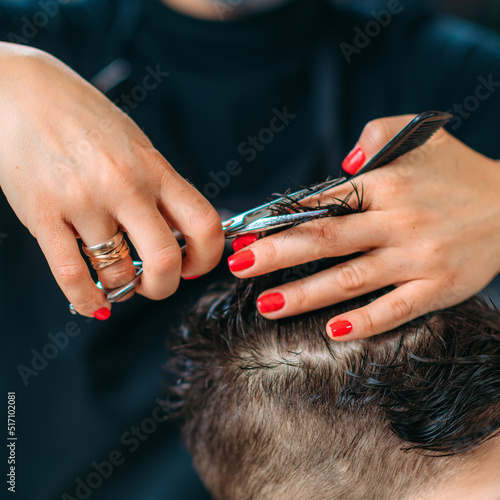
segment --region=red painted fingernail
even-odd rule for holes
[[[257,304],[258,308],[261,313],[273,312],[281,309],[285,306],[285,301],[284,296],[280,293],[271,293],[261,297],[257,300]]]
[[[337,337],[344,336],[348,334],[352,331],[353,327],[351,323],[350,322],[346,320],[341,320],[343,321],[338,321],[329,325],[331,332],[332,337]]]
[[[198,276],[185,277],[184,280],[194,280],[200,278],[200,275],[196,275]]]
[[[255,234],[247,234],[249,235],[244,235],[236,238],[232,243],[233,249],[236,252],[248,246],[259,239],[258,238]]]
[[[366,160],[366,156],[360,146],[359,146],[352,150],[349,154],[345,159],[342,164],[342,168],[348,173],[353,175],[357,172]]]
[[[108,309],[103,307],[93,313],[93,316],[97,319],[101,321],[107,320],[110,316],[111,315],[111,311]]]
[[[231,271],[236,272],[248,269],[254,264],[255,260],[255,256],[251,250],[246,250],[237,253],[233,255],[228,258],[228,265]]]

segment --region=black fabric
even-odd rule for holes
[[[371,18],[370,9],[353,10],[347,1],[333,4],[318,0],[297,0],[269,12],[226,23],[196,20],[174,12],[155,0],[88,0],[64,3],[35,34],[26,27],[48,2],[0,2],[0,33],[3,40],[29,44],[49,51],[89,79],[118,58],[131,63],[131,75],[106,94],[132,116],[176,169],[194,183],[218,209],[244,210],[264,201],[271,193],[324,179],[329,174],[338,175],[341,160],[353,146],[364,124],[373,118],[432,109],[446,110],[463,104],[475,91],[481,77],[500,83],[500,42],[493,34],[459,20],[432,17],[417,1],[392,18],[389,24],[348,62],[342,51],[342,43],[353,44],[356,26],[363,30]],[[175,296],[159,303],[137,297],[127,303],[114,306],[111,320],[104,323],[69,316],[66,300],[53,279],[34,238],[22,227],[2,196],[0,203],[0,312],[2,375],[6,391],[17,391],[17,498],[47,500],[76,494],[77,478],[85,478],[116,449],[126,460],[90,494],[92,499],[202,499],[207,497],[190,466],[190,460],[179,440],[177,431],[163,424],[132,453],[125,434],[153,414],[161,387],[160,366],[165,359],[164,340],[170,328],[179,321],[179,311],[195,300],[207,284],[228,274],[224,266],[197,281],[183,283]],[[451,131],[470,146],[494,158],[500,158],[499,124],[500,92],[494,87],[489,98],[465,119],[452,123]],[[82,329],[25,387],[18,370],[20,364],[30,368],[35,349],[39,353],[51,340],[47,334],[76,328]],[[150,71],[170,74],[142,100],[127,106],[124,96],[133,92]],[[253,155],[248,136],[270,137],[266,130],[274,116],[284,116],[288,124]]]

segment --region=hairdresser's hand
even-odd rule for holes
[[[144,272],[138,292],[152,299],[162,299],[172,294],[177,288],[180,276],[189,277],[206,273],[220,261],[224,240],[219,216],[205,198],[191,185],[180,177],[152,145],[136,124],[97,90],[56,59],[42,52],[9,44],[0,44],[0,129],[2,133],[2,145],[0,149],[0,184],[9,202],[19,218],[37,240],[61,289],[82,315],[91,316],[98,310],[111,307],[104,294],[93,283],[85,260],[81,257],[76,236],[80,236],[87,246],[104,243],[120,229],[125,230],[144,263]],[[124,285],[136,275],[129,257],[99,272],[99,278],[106,289]],[[169,227],[175,227],[186,236],[187,256],[182,260],[180,248]]]
[[[362,255],[330,269],[268,291],[261,295],[258,302],[261,313],[267,318],[276,319],[320,308],[391,285],[398,287],[369,305],[333,318],[327,326],[328,334],[339,340],[358,339],[387,331],[426,313],[456,304],[478,292],[500,272],[500,163],[487,158],[472,150],[443,130],[426,144],[389,165],[361,176],[358,181],[364,188],[364,213],[314,221],[252,243],[238,253],[240,262],[247,262],[248,268],[234,273],[239,277],[250,277],[327,257],[349,255],[360,251]],[[366,127],[354,151],[343,165],[353,174],[413,117],[406,116],[383,119],[372,122]],[[329,192],[330,196],[342,198],[352,189],[348,183]],[[249,237],[236,243],[237,247],[250,243]],[[329,202],[324,195],[322,201]]]

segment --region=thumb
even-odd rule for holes
[[[400,116],[382,118],[371,121],[365,126],[359,139],[352,151],[347,156],[342,164],[343,170],[352,175],[358,171],[390,140],[417,115],[404,115]]]

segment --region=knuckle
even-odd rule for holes
[[[306,308],[311,296],[311,294],[306,290],[306,286],[298,283],[294,285],[292,290],[290,292],[292,293],[287,293],[287,297],[291,298],[291,302],[299,306],[303,309]],[[290,304],[287,305],[290,306]]]
[[[364,140],[368,143],[374,148],[380,148],[384,144],[385,144],[390,137],[389,135],[383,119],[377,119],[371,121],[367,123],[363,130],[362,136]]]
[[[68,264],[63,264],[57,267],[56,272],[60,278],[63,283],[67,286],[71,287],[79,284],[86,276],[87,270],[84,266],[77,264],[70,263]]]
[[[277,258],[278,254],[278,250],[277,246],[278,246],[277,240],[268,239],[267,242],[265,238],[262,242],[262,246],[261,251],[263,253],[264,259],[268,262],[275,262]]]
[[[142,199],[147,191],[148,190],[146,185],[145,178],[134,173],[134,169],[131,167],[124,166],[120,168],[112,168],[108,170],[108,175],[106,175],[106,179],[103,183],[103,187],[109,192],[114,193],[119,193],[123,199]]]
[[[422,262],[425,262],[427,267],[431,268],[438,272],[439,274],[443,274],[443,270],[447,270],[448,274],[450,270],[450,263],[446,256],[449,255],[438,242],[434,241],[428,241],[422,244],[420,251],[421,258]]]
[[[360,310],[361,318],[361,323],[363,326],[363,330],[369,334],[372,334],[375,330],[376,323],[370,311]]]
[[[182,259],[180,248],[174,244],[169,244],[155,251],[152,255],[148,267],[153,267],[155,273],[164,274],[169,273],[175,270],[180,270]]]
[[[318,244],[313,250],[315,253],[316,258],[321,258],[321,257],[329,255],[332,249],[339,240],[340,232],[336,222],[332,220],[325,219],[318,221],[317,230],[317,239],[316,243]]]
[[[467,292],[468,287],[458,279],[452,276],[441,280],[437,283],[433,289],[429,290],[428,297],[428,301],[426,307],[428,311],[433,311],[445,308],[458,303],[468,295]]]
[[[110,194],[119,195],[120,200],[131,198],[140,198],[144,197],[144,193],[148,191],[148,181],[151,177],[145,174],[144,170],[139,167],[141,167],[140,160],[130,155],[126,155],[125,158],[117,158],[112,156],[108,156],[102,159],[99,171],[99,184],[101,192]]]
[[[336,224],[334,224],[332,220],[324,220],[326,221],[321,221],[320,228],[320,235],[323,240],[332,240],[337,238],[339,234],[338,228],[337,228]]]
[[[148,137],[141,133],[140,141],[136,144],[136,148],[140,153],[144,162],[148,164],[153,164],[157,165],[166,172],[170,172],[174,170],[173,169],[163,156],[155,147],[150,144]]]
[[[363,288],[366,283],[364,273],[360,267],[356,265],[344,265],[339,267],[341,288],[348,292],[354,292]]]
[[[202,211],[202,218],[200,227],[203,235],[205,239],[212,241],[220,239],[222,243],[223,233],[220,216],[214,208],[207,202],[204,213]]]
[[[426,307],[430,311],[434,311],[445,308],[448,303],[448,299],[451,297],[448,293],[449,289],[444,286],[437,286],[429,296]]]
[[[393,300],[389,304],[390,312],[393,319],[399,322],[400,321],[406,320],[410,317],[413,310],[413,304],[402,298],[398,298]]]

